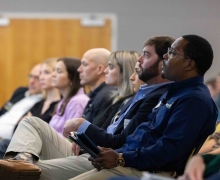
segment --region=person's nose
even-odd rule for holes
[[[44,75],[42,73],[39,77],[40,82],[41,81],[45,79]]]
[[[143,63],[143,53],[138,59],[137,61],[141,64]]]
[[[108,74],[108,67],[106,67],[104,71],[105,74]]]
[[[130,76],[130,80],[133,81],[134,81],[135,73],[135,72]]]
[[[55,78],[56,77],[56,73],[57,72],[53,71],[52,76],[52,78]]]
[[[30,84],[33,84],[34,82],[34,78],[30,78],[29,81]]]
[[[82,66],[81,64],[77,70],[79,73],[82,72]]]

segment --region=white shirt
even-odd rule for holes
[[[11,109],[1,116],[0,117],[0,137],[4,139],[11,139],[13,132],[14,128],[22,116],[28,112],[36,103],[43,99],[43,94],[29,95],[28,90],[25,94],[25,97],[16,103],[11,107]]]

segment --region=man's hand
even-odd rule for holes
[[[68,137],[71,132],[76,132],[81,125],[85,120],[86,119],[80,118],[72,118],[74,119],[67,120],[64,125],[63,130],[63,135],[66,137]]]
[[[72,151],[73,151],[75,156],[79,156],[80,149],[80,145],[79,147],[76,143],[72,142]]]
[[[205,168],[205,165],[203,160],[201,156],[197,155],[198,156],[195,156],[190,160],[185,169],[185,171],[183,175],[178,178],[178,180],[203,180],[203,176]]]
[[[92,164],[95,168],[99,170],[104,169],[114,168],[118,165],[116,165],[116,161],[119,156],[119,154],[112,149],[110,148],[99,147],[99,149],[102,151],[99,153],[99,157],[95,159],[91,157],[89,159],[92,163]]]

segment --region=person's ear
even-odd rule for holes
[[[189,61],[186,67],[186,70],[192,70],[196,68],[196,64],[194,60],[189,59]]]
[[[104,74],[105,67],[103,66],[105,65],[99,64],[97,67],[97,74],[99,75]]]
[[[162,62],[163,64],[162,59],[158,64],[158,71],[161,72],[162,70]]]

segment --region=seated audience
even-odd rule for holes
[[[104,114],[102,123],[107,125],[102,125],[101,129],[109,125],[112,119],[112,118],[117,112],[121,105],[126,103],[134,93],[131,82],[129,79],[133,72],[133,70],[138,58],[138,53],[133,51],[117,51],[112,53],[111,53],[109,57],[109,63],[108,67],[104,71],[106,75],[105,74],[106,81],[105,79],[106,84],[111,85],[117,88],[118,92],[118,94],[115,98],[112,105],[108,107],[105,109],[103,114]],[[96,120],[100,121],[100,117],[99,119],[93,119],[92,122],[93,125],[96,126],[94,123]],[[79,119],[74,119],[70,121],[75,121]],[[87,123],[91,124],[88,120]],[[80,122],[76,122],[77,124]],[[112,76],[114,75],[115,77]]]
[[[111,53],[109,57],[108,67],[104,70],[105,76],[105,82],[107,85],[115,87],[118,92],[113,101],[112,104],[105,108],[106,109],[99,113],[102,113],[102,128],[107,127],[110,123],[112,119],[112,118],[116,113],[122,104],[125,104],[130,97],[134,95],[134,93],[131,82],[129,79],[133,72],[133,70],[139,56],[137,52],[131,51],[117,51],[112,53]],[[101,120],[100,118],[99,121]]]
[[[33,67],[29,75],[28,76],[28,89],[22,87],[17,89],[10,100],[5,104],[1,110],[0,123],[0,137],[4,139],[9,138],[10,139],[13,133],[13,131],[20,118],[24,116],[35,104],[43,99],[43,97],[40,84],[39,79],[40,64],[38,64]]]
[[[41,64],[40,69],[39,81],[40,81],[41,88],[44,92],[45,96],[45,98],[37,103],[33,106],[25,117],[35,116],[40,118],[46,122],[47,122],[48,124],[51,119],[55,109],[56,104],[57,104],[60,99],[60,94],[57,88],[52,87],[52,74],[55,68],[56,62],[57,62],[57,58],[51,58],[46,60]],[[2,141],[0,141],[0,159],[2,159],[10,142],[10,139],[5,139]],[[21,119],[24,118],[23,116]]]
[[[41,65],[40,69],[39,82],[40,80],[41,89],[43,90],[45,97],[45,98],[37,103],[33,106],[25,117],[35,116],[38,117],[44,121],[48,123],[49,123],[52,117],[55,110],[55,108],[57,104],[60,100],[61,99],[61,95],[59,91],[56,87],[52,86],[52,75],[54,72],[57,61],[57,58],[52,58],[45,60]]]
[[[119,92],[119,97],[118,95],[117,99],[123,99],[120,104],[128,97],[131,97],[129,96],[133,95],[133,90],[130,80],[129,82],[129,77],[132,75],[133,69],[134,66],[137,61],[138,55],[139,54],[135,52],[117,51],[119,52],[112,53],[109,59],[109,63],[108,67],[104,71],[106,75],[106,84],[111,85],[117,87]],[[42,82],[43,78],[42,76],[42,67],[43,67],[44,69],[43,69],[45,72],[45,68],[42,65],[41,69],[40,78],[41,83],[45,83],[45,81]],[[46,72],[48,72],[48,69],[47,70],[46,68]],[[122,81],[123,78],[123,83]],[[126,68],[126,72],[125,70]]]
[[[145,62],[142,67],[136,69],[140,78],[144,80],[148,85],[141,87],[134,99],[128,111],[122,111],[120,116],[122,116],[120,126],[121,132],[123,134],[118,134],[122,140],[117,142],[117,145],[121,147],[124,144],[126,136],[132,133],[135,128],[142,122],[148,121],[147,116],[151,113],[152,108],[156,106],[159,98],[166,91],[167,79],[162,79],[160,75],[163,55],[175,39],[164,36],[161,37],[153,37],[146,42],[144,46],[144,53],[139,59]],[[20,136],[20,131],[27,132],[30,126],[34,127],[38,134],[32,138],[39,137],[38,141],[42,141],[41,146],[33,144],[33,152],[26,149],[26,141],[20,142],[22,149],[14,146],[15,145],[12,141],[5,158],[13,156],[14,152],[18,152],[18,148],[22,152],[30,152],[26,154],[32,162],[30,154],[34,155],[34,157],[39,158],[39,154],[45,160],[33,162],[42,169],[41,179],[68,179],[94,168],[87,160],[89,154],[84,154],[79,156],[75,156],[71,149],[71,143],[67,141],[63,138],[57,135],[57,133],[50,128],[46,129],[37,127],[42,127],[42,124],[31,126],[32,119],[29,118],[22,121],[16,133]],[[120,133],[117,129],[112,137],[112,143],[116,137],[117,139],[117,133]],[[126,125],[122,122],[127,119],[130,124]],[[20,170],[23,171],[27,166],[27,162]],[[36,171],[36,166],[31,165],[30,168]],[[152,57],[147,56],[147,53],[152,54]],[[0,164],[4,165],[6,161],[2,161]],[[16,160],[10,163],[17,164]],[[53,135],[51,136],[43,136],[46,134]],[[35,175],[29,172],[29,176]],[[43,123],[40,121],[34,121],[38,123]],[[106,141],[103,138],[101,142]],[[18,137],[19,139],[23,139],[22,137]],[[50,172],[46,170],[50,168]],[[68,166],[68,169],[64,168]],[[40,171],[38,167],[38,172]],[[94,124],[90,124],[90,126]]]
[[[203,77],[205,73],[211,66],[213,58],[213,52],[211,46],[208,41],[201,37],[196,35],[185,35],[175,40],[164,56],[161,75],[166,78],[174,82],[169,85],[168,90],[160,99],[159,103],[148,117],[148,122],[141,124],[134,132],[126,138],[126,143],[122,148],[115,150],[108,148],[100,147],[99,157],[95,159],[91,157],[89,159],[97,170],[91,170],[72,179],[83,180],[96,179],[103,180],[110,177],[130,175],[136,177],[142,177],[142,171],[148,171],[165,176],[174,177],[183,173],[185,165],[194,148],[200,145],[214,130],[217,117],[217,109],[211,97],[208,88],[203,84],[204,79]],[[150,52],[151,48],[145,50],[147,56],[146,61],[139,59],[142,67],[149,57],[153,56]]]

